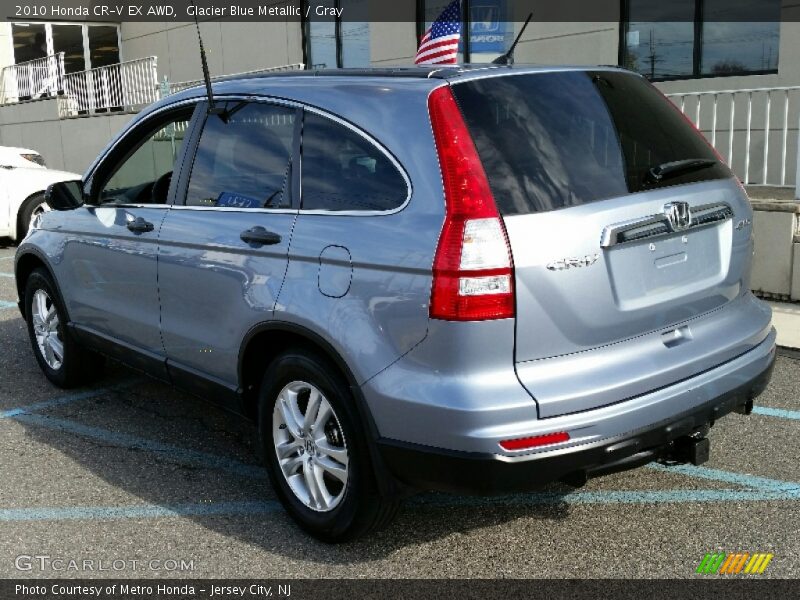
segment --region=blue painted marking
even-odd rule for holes
[[[742,474],[699,466],[687,465],[666,466],[656,463],[651,463],[649,468],[668,473],[679,474],[702,479],[720,481],[740,485],[758,490],[771,491],[795,491],[800,490],[800,483],[782,481],[746,474]]]
[[[506,497],[450,497],[446,496],[436,497],[415,497],[408,503],[418,507],[429,506],[454,507],[459,506],[476,507],[498,505],[519,505],[586,504],[658,504],[681,503],[723,502],[773,501],[784,500],[800,500],[800,489],[788,490],[674,490],[652,491],[618,491],[576,492],[565,494],[550,492],[544,492]]]
[[[25,413],[14,417],[16,421],[36,426],[62,431],[89,438],[99,440],[105,443],[123,448],[142,450],[154,453],[171,462],[206,468],[212,468],[251,478],[263,479],[267,477],[265,469],[257,465],[247,464],[234,459],[230,459],[209,453],[191,450],[126,434],[88,426],[73,421],[34,414]]]
[[[83,400],[94,398],[103,394],[124,389],[138,383],[138,379],[134,381],[127,381],[111,386],[87,391],[68,394],[52,399],[0,412],[0,419],[9,418],[15,418],[21,415],[29,414],[38,411],[52,408]]]
[[[800,420],[800,411],[796,411],[759,406],[753,408],[753,413],[756,414],[792,420]]]
[[[8,273],[0,272],[0,277],[10,278],[14,278],[14,274]]]
[[[74,507],[50,508],[0,509],[0,522],[17,521],[87,520],[105,520],[202,516],[231,515],[251,515],[272,513],[282,509],[278,501],[243,501],[234,502],[168,505],[164,506],[152,505],[117,507]]]
[[[0,310],[3,309],[8,309],[17,307],[17,304],[13,302],[6,301],[0,300]]]

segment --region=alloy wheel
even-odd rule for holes
[[[60,331],[60,324],[58,314],[54,303],[46,291],[41,288],[34,292],[31,310],[35,338],[41,355],[49,367],[54,370],[58,370],[62,366],[64,355],[64,346]]]
[[[329,512],[341,503],[346,491],[348,478],[348,450],[341,426],[333,408],[322,392],[312,384],[301,381],[295,381],[286,385],[278,395],[273,413],[273,440],[279,466],[292,492],[307,507],[318,512]]]

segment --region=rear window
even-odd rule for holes
[[[619,72],[587,71],[532,74],[487,78],[455,84],[452,88],[476,145],[500,212],[505,215],[523,214],[553,210],[666,186],[732,177],[730,170],[718,160],[714,152],[683,117],[660,93],[641,77]],[[656,182],[649,174],[652,167],[691,159],[715,161],[711,166],[675,171]]]

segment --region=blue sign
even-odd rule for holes
[[[494,53],[499,55],[506,52],[513,40],[513,22],[508,22],[508,0],[475,0],[470,5],[470,48],[472,53]]]

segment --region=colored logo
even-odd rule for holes
[[[721,552],[717,553],[707,553],[697,568],[695,573],[704,574],[717,574],[721,575],[740,574],[747,574],[752,575],[764,573],[774,555],[770,553],[755,553],[753,554],[745,552],[735,553],[728,553]]]

